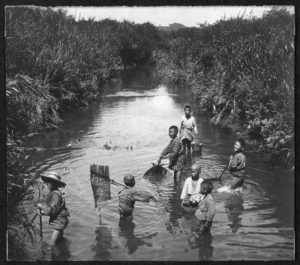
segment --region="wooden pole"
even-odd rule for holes
[[[228,166],[229,165],[226,165],[218,179],[219,179],[220,182],[221,178],[223,175]]]
[[[105,166],[93,164],[91,164],[90,167],[90,179],[94,197],[95,207],[99,209],[100,207],[100,202],[105,201],[111,199],[110,183],[109,166]]]
[[[40,236],[41,240],[43,240],[43,236],[42,225],[42,214],[41,209],[39,209],[39,213],[40,223]]]

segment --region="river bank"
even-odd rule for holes
[[[159,50],[156,54],[157,70],[164,75],[191,88],[196,110],[206,114],[210,117],[212,123],[222,127],[228,127],[247,138],[249,143],[259,144],[258,150],[282,156],[288,167],[294,169],[294,81],[294,16],[281,9],[274,9],[264,14],[263,18],[255,19],[234,18],[227,20],[221,20],[212,25],[203,25],[199,28],[192,28],[188,30],[180,30],[165,36],[164,40],[168,48]]]

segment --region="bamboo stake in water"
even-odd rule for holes
[[[41,209],[39,209],[40,223],[40,233],[41,241],[43,238],[42,223],[42,214]]]
[[[217,179],[220,181],[222,176],[223,176],[224,173],[228,166],[227,164],[226,166],[222,172],[219,178]]]

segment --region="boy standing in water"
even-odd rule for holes
[[[198,134],[198,132],[195,119],[191,114],[192,110],[191,106],[188,105],[184,107],[184,111],[185,115],[183,116],[181,121],[179,134],[184,148],[184,154],[190,154],[191,152],[191,143],[192,143],[194,139],[196,134]]]
[[[144,191],[145,192],[139,192],[134,188],[135,184],[135,177],[131,175],[128,175],[124,176],[124,183],[126,186],[123,190],[119,191],[119,210],[120,218],[128,220],[133,218],[132,214],[134,209],[135,201],[148,202],[152,199],[155,200],[154,196]]]
[[[51,246],[54,246],[59,240],[63,238],[64,229],[65,229],[69,222],[68,219],[69,215],[69,211],[66,207],[65,201],[62,192],[57,188],[61,187],[65,187],[67,185],[61,181],[61,177],[59,173],[54,171],[45,176],[43,174],[41,177],[44,182],[44,184],[50,191],[47,197],[46,201],[46,205],[39,204],[38,202],[37,206],[40,210],[40,214],[49,216],[49,224],[53,231],[50,243]]]
[[[234,189],[243,185],[245,173],[246,165],[246,158],[243,152],[245,147],[245,143],[244,139],[241,138],[237,140],[236,141],[234,145],[234,150],[235,154],[230,156],[229,166],[229,170],[231,174],[234,178],[231,184],[230,189]]]
[[[196,163],[192,165],[191,170],[191,177],[188,177],[185,181],[182,191],[180,199],[184,200],[183,201],[183,206],[185,206],[190,207],[188,206],[196,207],[198,204],[200,200],[200,196],[199,196],[201,184],[203,180],[200,176],[201,171],[201,167],[200,165]]]
[[[157,164],[159,165],[161,161],[161,159],[168,157],[169,159],[169,165],[168,167],[173,170],[174,170],[174,180],[176,181],[180,178],[182,169],[184,164],[185,157],[184,157],[182,144],[178,137],[177,138],[178,131],[178,127],[176,126],[171,126],[169,129],[169,135],[171,139],[170,143],[168,145],[162,152],[158,160]]]
[[[211,193],[212,193],[213,187],[212,182],[208,180],[204,180],[201,184],[201,189],[200,191],[203,196],[200,201],[198,207],[198,208],[195,213],[195,217],[196,217],[198,221],[197,226],[198,233],[194,234],[197,238],[198,237],[205,234],[210,232],[210,230],[215,213],[215,204],[214,199]]]

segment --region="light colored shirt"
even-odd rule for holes
[[[192,115],[188,120],[185,115],[184,115],[181,120],[180,127],[180,138],[181,140],[186,139],[193,141],[193,140],[195,136],[198,132],[195,119]]]
[[[231,174],[234,175],[238,176],[242,176],[245,174],[246,164],[246,159],[245,155],[241,152],[239,152],[235,154],[232,159],[229,163],[229,169]]]
[[[188,177],[185,181],[182,191],[180,199],[186,199],[188,194],[190,194],[195,195],[200,194],[200,188],[201,182],[204,180],[201,178],[199,178],[194,187],[193,185],[193,181],[191,177]]]

